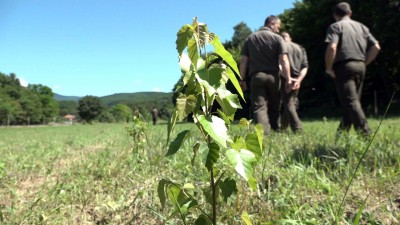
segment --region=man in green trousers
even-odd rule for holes
[[[289,88],[282,88],[283,115],[281,117],[281,130],[286,131],[289,125],[294,133],[301,132],[303,128],[302,123],[298,115],[296,110],[298,103],[298,94],[301,84],[307,73],[308,69],[308,61],[305,49],[301,46],[296,43],[292,42],[291,36],[286,32],[282,32],[282,36],[287,44],[288,55],[290,64],[290,70],[292,79],[292,86],[289,86]]]
[[[271,128],[277,132],[280,128],[279,120],[280,114],[280,88],[279,67],[282,66],[282,75],[286,81],[285,85],[290,86],[292,81],[290,75],[290,70],[287,52],[286,45],[282,37],[278,33],[280,28],[281,22],[278,17],[272,15],[266,18],[263,28],[249,36],[246,40],[241,53],[240,72],[242,79],[240,83],[243,90],[247,89],[245,81],[247,76],[250,76],[250,95],[255,122],[263,125],[265,135],[270,134]]]
[[[366,66],[374,60],[380,50],[380,46],[378,42],[373,36],[365,25],[351,19],[352,12],[349,3],[342,2],[336,5],[334,9],[333,16],[336,22],[330,25],[327,31],[325,42],[328,43],[325,56],[326,73],[334,79],[339,98],[343,111],[342,119],[338,129],[338,135],[343,131],[349,131],[352,124],[358,132],[369,138],[371,132],[361,105],[360,101],[363,83],[366,71]]]

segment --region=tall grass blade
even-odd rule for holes
[[[368,144],[362,155],[359,160],[355,169],[348,184],[345,192],[338,209],[337,211],[335,220],[336,220],[335,224],[339,224],[339,218],[338,218],[342,211],[342,209],[344,202],[349,190],[350,186],[351,186],[354,179],[358,170],[361,165],[361,163],[365,157],[370,148],[371,145],[376,136],[376,135],[380,128],[382,124],[384,119],[385,119],[389,109],[394,97],[396,92],[393,92],[392,96],[387,106],[384,114],[380,121],[378,126]]]
[[[368,195],[363,202],[359,209],[354,221],[353,225],[358,225],[362,214],[363,209],[365,208],[366,202],[369,196],[370,195]]]

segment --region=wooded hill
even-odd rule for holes
[[[135,93],[118,93],[101,97],[99,97],[103,103],[108,106],[113,106],[117,104],[137,104],[157,102],[168,104],[169,102],[172,106],[172,93],[156,92],[137,92]],[[58,101],[74,101],[78,102],[81,97],[73,96],[65,96],[55,93],[53,98]]]

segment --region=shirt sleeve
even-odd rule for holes
[[[308,68],[309,66],[307,54],[304,47],[301,47],[302,54],[303,56],[301,64],[301,68]]]
[[[279,40],[279,46],[278,53],[281,54],[288,54],[287,44],[286,43],[282,37],[278,36]]]
[[[338,43],[339,41],[339,30],[336,24],[333,24],[328,28],[327,33],[325,40],[326,43]]]

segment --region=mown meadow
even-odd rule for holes
[[[167,178],[182,184],[192,183],[196,192],[201,192],[207,184],[207,170],[203,165],[205,150],[201,148],[195,160],[191,159],[192,146],[199,137],[192,134],[176,155],[166,157],[167,124],[153,126],[149,123],[145,133],[145,143],[137,144],[125,129],[133,124],[105,124],[0,128],[0,224],[184,224],[178,216],[171,216],[174,207],[168,204],[162,209],[157,191],[158,180]],[[353,131],[335,141],[335,132],[339,121],[333,120],[304,121],[304,133],[295,135],[290,133],[273,134],[264,140],[264,150],[261,161],[257,166],[254,176],[258,181],[258,191],[251,191],[246,183],[237,176],[238,189],[234,196],[229,199],[227,204],[220,204],[218,208],[218,224],[245,224],[241,218],[242,212],[246,210],[253,224],[334,224],[336,215],[352,176],[353,181],[343,202],[343,210],[339,216],[339,224],[355,224],[358,212],[362,212],[358,224],[400,224],[400,118],[389,118],[384,120],[369,148],[369,142],[356,135]],[[174,135],[187,128],[198,133],[196,126],[190,123],[180,123],[175,127]],[[375,119],[369,119],[371,129],[377,129],[380,121]],[[360,161],[360,166],[354,177],[353,174]],[[367,155],[360,159],[368,147]],[[235,124],[230,127],[235,132]],[[190,216],[186,224],[190,224]]]

